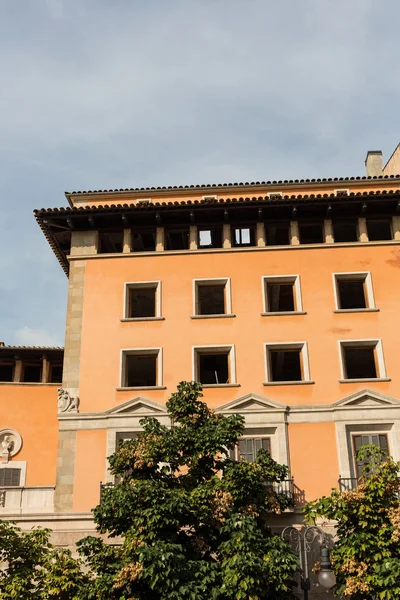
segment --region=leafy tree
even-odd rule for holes
[[[317,517],[323,517],[337,521],[337,540],[331,554],[337,579],[337,595],[355,600],[397,600],[400,596],[400,509],[399,497],[400,483],[399,477],[400,464],[385,456],[381,449],[373,445],[367,445],[360,448],[357,457],[359,461],[367,461],[356,489],[351,491],[340,491],[333,489],[331,495],[309,503],[304,507],[305,518],[308,523],[313,523]]]
[[[104,600],[255,600],[292,598],[289,583],[297,567],[297,559],[280,537],[272,535],[267,523],[270,512],[279,513],[289,505],[287,496],[277,494],[272,485],[287,478],[287,468],[274,462],[267,452],[260,451],[254,463],[233,461],[227,455],[227,450],[233,449],[244,429],[244,420],[240,415],[218,416],[201,401],[201,384],[181,382],[166,405],[173,427],[166,427],[153,417],[141,420],[143,430],[136,439],[124,442],[110,458],[111,470],[119,482],[105,489],[100,504],[93,512],[99,533],[122,537],[122,546],[108,545],[98,538],[90,537],[80,541],[78,545],[92,572],[92,580],[86,591],[86,598]]]
[[[14,524],[6,521],[0,521],[0,560],[2,568],[0,572],[0,599],[5,600],[77,600],[84,597],[84,587],[88,579],[81,570],[81,562],[73,558],[68,549],[57,550],[49,541],[51,532],[49,529],[35,528],[28,532],[24,532]]]

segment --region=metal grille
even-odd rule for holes
[[[20,486],[21,469],[11,468],[0,468],[0,487],[16,487]]]

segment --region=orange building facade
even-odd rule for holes
[[[63,544],[93,529],[90,510],[100,501],[100,483],[112,481],[107,459],[119,442],[140,432],[140,419],[149,414],[168,424],[165,403],[180,380],[197,380],[203,384],[204,400],[221,414],[239,413],[245,416],[246,430],[235,455],[251,461],[259,447],[267,447],[274,459],[289,466],[290,477],[284,489],[294,496],[297,508],[281,517],[282,525],[301,521],[301,504],[330,492],[331,487],[353,488],[359,471],[354,452],[361,443],[374,443],[386,449],[396,460],[400,460],[400,382],[397,322],[400,293],[400,176],[390,171],[399,159],[399,148],[383,168],[379,153],[368,153],[366,178],[249,183],[73,193],[67,194],[69,208],[35,210],[35,217],[69,278],[69,288],[62,384],[56,382],[62,349],[22,349],[0,346],[0,372],[9,379],[0,383],[0,440],[3,450],[3,469],[22,469],[19,480],[0,479],[0,514],[17,517],[25,527],[38,522],[51,526]],[[23,381],[24,364],[41,360],[40,382]]]

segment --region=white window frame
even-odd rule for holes
[[[239,461],[239,441],[245,439],[256,439],[254,438],[263,439],[269,439],[270,448],[271,452],[270,455],[273,459],[273,439],[274,433],[262,433],[264,434],[251,433],[248,428],[245,433],[238,438],[238,442],[234,448],[235,456],[235,460]]]
[[[364,272],[337,272],[332,274],[333,279],[335,306],[335,312],[345,313],[362,312],[370,312],[380,310],[376,308],[374,295],[372,281],[372,276],[370,271],[366,271]],[[338,283],[341,280],[356,280],[364,282],[365,299],[367,304],[366,308],[346,309],[340,308],[339,288]]]
[[[160,347],[156,348],[152,347],[153,348],[138,348],[122,349],[120,356],[120,377],[118,390],[155,389],[164,389],[163,384],[163,349]],[[156,376],[156,386],[124,386],[126,378],[126,357],[133,355],[154,355],[157,357]]]
[[[124,293],[123,316],[122,321],[138,321],[159,320],[163,318],[161,314],[161,280],[156,280],[154,281],[148,281],[126,282],[124,284]],[[145,289],[148,288],[156,289],[155,296],[155,317],[128,317],[129,309],[129,300],[130,290],[135,289]]]
[[[232,311],[231,279],[228,277],[223,277],[221,278],[211,278],[193,279],[193,310],[192,317],[199,318],[216,318],[233,316]],[[221,314],[215,314],[207,315],[199,314],[198,291],[199,287],[209,285],[211,286],[220,284],[225,286],[225,312]]]
[[[297,385],[314,383],[310,377],[310,372],[307,342],[303,341],[299,342],[264,343],[264,356],[266,379],[264,385]],[[303,380],[285,381],[273,381],[269,357],[269,351],[274,350],[282,351],[283,350],[300,350],[301,356]]]
[[[262,315],[284,315],[305,314],[303,310],[301,290],[300,275],[297,274],[293,275],[261,276],[263,304],[263,310]],[[267,287],[269,283],[284,284],[292,284],[293,288],[295,309],[294,311],[268,311],[268,298]]]
[[[223,345],[210,345],[194,346],[192,349],[192,377],[193,381],[199,381],[198,365],[198,361],[197,359],[199,354],[228,353],[230,379],[230,383],[216,384],[202,384],[203,388],[219,387],[236,387],[239,385],[236,381],[236,367],[235,346],[232,344],[227,344]]]
[[[379,338],[374,338],[372,339],[338,340],[340,367],[340,372],[341,374],[340,383],[372,381],[388,381],[383,353],[382,340]],[[373,378],[369,377],[363,378],[350,379],[345,377],[346,373],[344,350],[345,347],[371,347],[375,349],[378,369],[377,377]]]
[[[1,489],[6,490],[10,488],[16,487],[20,488],[21,487],[25,487],[26,481],[26,473],[27,461],[15,461],[11,459],[8,463],[0,463],[0,469],[21,469],[20,478],[20,486],[7,486]]]

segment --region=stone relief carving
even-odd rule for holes
[[[79,397],[72,397],[68,391],[63,388],[58,388],[58,413],[71,412],[78,413],[79,403]]]
[[[20,435],[17,431],[10,429],[2,429],[0,432],[0,450],[2,459],[2,463],[8,463],[9,459],[13,456],[18,453],[21,448],[22,444],[22,439]]]

